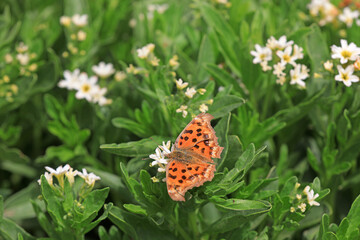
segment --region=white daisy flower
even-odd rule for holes
[[[308,73],[305,71],[301,71],[302,66],[301,64],[297,64],[294,69],[290,70],[290,74],[291,78],[290,84],[292,85],[296,84],[303,88],[305,88],[305,83],[306,82],[302,81],[308,77]]]
[[[28,53],[20,53],[16,55],[17,60],[18,60],[21,65],[27,65],[29,63],[30,59],[30,57]]]
[[[300,212],[305,212],[306,210],[306,204],[304,203],[300,203],[302,204],[298,205],[298,208],[302,211]]]
[[[165,165],[169,162],[168,161],[166,158],[165,160],[165,156],[159,147],[157,147],[155,151],[155,154],[150,154],[149,157],[150,158],[154,160],[150,165],[153,166],[157,165],[161,165],[161,164]]]
[[[329,60],[327,61],[323,64],[323,65],[325,69],[326,70],[331,72],[333,67],[333,62]]]
[[[337,66],[339,73],[339,74],[335,76],[335,80],[337,81],[341,81],[348,87],[352,85],[352,82],[357,82],[359,81],[359,77],[355,75],[353,75],[354,70],[354,66],[352,65],[347,66],[345,69],[340,65],[337,65]]]
[[[273,66],[274,70],[273,69],[273,74],[279,77],[284,75],[286,73],[282,72],[285,70],[285,65],[281,62],[279,62]]]
[[[56,168],[56,170],[50,167],[46,166],[45,168],[51,175],[56,176],[61,176],[65,174],[70,168],[70,165],[68,164],[67,163],[64,167],[60,166]]]
[[[91,95],[92,102],[97,103],[101,106],[103,106],[109,103],[108,99],[105,97],[106,91],[107,93],[107,88],[100,88],[100,86],[96,85],[93,87],[93,91],[91,92],[92,96]]]
[[[339,58],[341,64],[344,64],[348,62],[348,60],[355,61],[359,55],[360,53],[360,48],[359,48],[353,43],[348,44],[347,40],[343,39],[340,40],[341,44],[341,48],[335,45],[331,46],[332,52],[331,58],[335,59]]]
[[[187,115],[188,114],[187,109],[188,107],[185,105],[181,105],[179,109],[176,110],[177,113],[183,112],[182,113],[183,118],[185,118]]]
[[[200,112],[204,113],[208,111],[208,106],[205,104],[201,104],[199,108]]]
[[[46,179],[49,184],[49,185],[53,185],[53,174],[46,172],[45,171],[44,175]],[[41,178],[37,180],[38,184],[41,185]]]
[[[294,57],[292,55],[292,47],[290,46],[287,47],[283,50],[285,51],[279,50],[276,52],[277,56],[281,59],[281,61],[284,65],[289,64],[290,64],[294,66],[296,65]]]
[[[87,173],[87,171],[84,167],[82,170],[82,172],[78,172],[78,174],[77,175],[84,179],[87,185],[90,185],[88,186],[93,187],[95,183],[95,181],[100,180],[101,180],[101,178],[93,173]]]
[[[74,89],[78,89],[80,81],[79,83],[80,70],[78,69],[76,69],[72,72],[68,71],[70,70],[65,70],[64,73],[64,77],[65,79],[60,81],[58,84],[59,87],[62,88],[66,88],[70,90]]]
[[[304,193],[307,197],[308,202],[310,206],[320,206],[320,204],[314,200],[318,197],[319,197],[319,194],[314,194],[314,190],[310,189],[310,186],[306,186],[303,191]]]
[[[88,23],[88,15],[86,14],[82,15],[78,14],[76,14],[72,16],[72,22],[78,27],[83,27],[87,25]]]
[[[263,71],[265,72],[270,70],[273,68],[270,66],[268,66],[268,62],[264,61],[265,62],[261,62],[260,65],[261,66]]]
[[[303,48],[302,48],[295,44],[293,48],[293,54],[292,56],[294,60],[301,59],[303,59],[304,54],[303,53]]]
[[[356,10],[352,11],[349,7],[345,7],[343,10],[343,13],[339,15],[339,20],[343,22],[348,26],[346,27],[351,27],[353,23],[353,21],[359,17],[359,11]]]
[[[186,82],[182,82],[184,81],[180,78],[177,80],[175,80],[177,88],[181,90],[187,87],[188,85],[188,83]]]
[[[271,61],[272,59],[272,52],[270,48],[266,47],[262,47],[258,44],[256,44],[255,47],[256,51],[251,51],[250,54],[254,56],[253,63],[256,64],[263,62]]]
[[[172,151],[170,149],[171,147],[171,142],[170,140],[165,143],[163,140],[162,144],[163,145],[158,147],[164,152],[162,153],[168,154]]]
[[[92,66],[92,69],[95,74],[102,78],[106,78],[110,76],[115,73],[115,69],[113,68],[113,64],[109,63],[107,64],[103,62],[101,62],[97,65]]]
[[[93,76],[89,78],[88,77],[86,73],[81,73],[79,77],[79,87],[77,92],[75,96],[76,96],[77,99],[86,99],[87,101],[91,101],[92,99],[92,95],[97,81],[97,77],[95,76]]]
[[[267,41],[267,42],[266,46],[272,50],[282,50],[286,48],[287,47],[291,46],[293,43],[293,41],[287,41],[287,37],[284,35],[280,37],[279,40],[276,40],[272,35]]]
[[[137,52],[138,57],[141,59],[146,59],[150,53],[154,51],[155,45],[151,43],[143,47],[136,50]]]
[[[185,94],[188,98],[192,98],[196,93],[196,92],[195,88],[187,88]]]

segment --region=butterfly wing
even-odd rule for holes
[[[202,163],[198,164],[181,162],[182,161],[171,160],[167,165],[166,171],[167,187],[169,195],[174,201],[185,201],[185,195],[186,191],[195,187],[201,186],[205,181],[211,181],[214,176],[215,169],[215,165],[211,164]]]
[[[189,150],[209,159],[214,158],[220,158],[221,153],[224,148],[219,146],[215,132],[210,123],[213,118],[212,114],[206,113],[202,113],[195,117],[185,128],[180,134],[176,140],[174,144],[175,148],[180,150],[184,149]]]

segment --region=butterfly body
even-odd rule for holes
[[[223,147],[218,146],[217,138],[214,130],[211,126],[210,122],[213,116],[207,113],[203,113],[194,118],[185,128],[180,134],[174,144],[171,152],[165,155],[170,160],[166,168],[166,179],[169,196],[175,201],[185,201],[185,195],[186,191],[194,187],[200,186],[207,181],[211,181],[214,176],[214,172],[216,171],[215,164],[212,158],[220,158]]]

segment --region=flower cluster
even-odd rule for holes
[[[335,23],[339,21],[346,25],[346,27],[351,27],[355,21],[357,25],[360,25],[360,18],[359,20],[360,12],[355,8],[358,8],[357,3],[353,4],[352,5],[352,1],[342,1],[339,6],[339,8],[335,6],[328,0],[312,0],[307,6],[310,12],[310,15],[315,18],[318,22],[321,27],[329,23]]]
[[[140,59],[144,59],[153,66],[159,66],[159,62],[160,60],[155,56],[154,52],[155,46],[153,43],[150,43],[145,46],[136,50],[137,52],[137,54]]]
[[[72,73],[68,70],[64,71],[64,79],[59,82],[58,85],[61,88],[66,88],[69,90],[77,90],[76,95],[75,95],[77,99],[85,99],[90,102],[99,104],[101,106],[111,104],[112,100],[105,97],[106,91],[107,93],[107,88],[102,88],[97,84],[98,78],[95,76],[88,77],[87,73],[83,72],[81,74],[79,69],[75,69]],[[99,66],[94,66],[93,69],[94,72],[103,77],[111,75],[110,73],[115,71],[111,67],[103,66],[100,63]]]
[[[153,160],[150,164],[150,167],[158,166],[158,167],[157,171],[161,173],[166,171],[166,165],[168,164],[169,160],[170,159],[166,159],[165,155],[170,153],[171,151],[171,142],[170,140],[165,143],[166,142],[164,142],[156,148],[155,153],[156,154],[151,154],[150,153],[149,158]],[[154,176],[154,177],[151,178],[153,182],[159,182],[159,179]]]
[[[58,184],[63,190],[64,186],[64,182],[65,178],[66,177],[71,186],[73,185],[75,180],[75,176],[79,176],[84,179],[85,182],[89,188],[93,188],[95,184],[95,181],[100,180],[100,177],[95,175],[94,173],[87,173],[87,171],[84,167],[81,172],[80,172],[76,170],[75,171],[71,168],[69,164],[66,164],[64,167],[60,166],[55,169],[52,168],[47,166],[44,168],[48,171],[44,173],[44,175],[46,179],[49,184],[50,185],[54,187],[53,177],[57,178]],[[41,179],[38,180],[39,185],[41,185]]]
[[[154,15],[155,11],[156,12],[159,14],[163,14],[168,8],[169,7],[168,4],[149,4],[147,7],[148,12],[147,13],[147,18],[149,19],[153,19]]]
[[[302,64],[296,63],[296,61],[304,58],[303,49],[297,45],[292,41],[287,41],[286,36],[282,36],[277,40],[273,36],[268,39],[265,48],[257,44],[255,46],[255,51],[251,51],[250,54],[254,56],[253,63],[261,65],[263,71],[268,71],[273,70],[273,74],[277,76],[277,83],[283,85],[286,81],[287,74],[286,71],[290,69],[289,73],[290,77],[290,84],[292,85],[296,84],[301,88],[305,88],[305,82],[303,81],[309,77],[309,70],[306,66]]]
[[[206,89],[202,88],[197,89],[197,90],[193,87],[188,87],[188,83],[183,81],[181,78],[177,80],[175,79],[176,86],[178,90],[180,95],[183,96],[183,101],[187,101],[193,98],[196,93],[198,93],[202,95],[206,93]],[[213,100],[211,100],[213,99],[205,101],[201,101],[201,103],[199,106],[197,105],[200,112],[207,112],[209,107],[205,104],[212,104]],[[187,105],[181,105],[176,111],[177,113],[181,113],[184,118],[188,115],[188,110],[189,110]],[[184,93],[183,91],[186,87],[186,91]]]
[[[356,75],[354,75],[354,71],[360,71],[360,48],[353,43],[348,44],[347,40],[342,39],[340,42],[341,46],[334,45],[331,47],[332,53],[331,57],[338,63],[336,66],[338,73],[335,77],[335,80],[343,82],[347,87],[351,86],[353,82],[358,82],[360,78]],[[332,72],[332,70],[334,63],[333,61],[326,61],[324,65],[325,70]]]
[[[311,189],[310,186],[306,186],[302,192],[295,195],[295,198],[293,204],[295,205],[290,208],[290,212],[295,212],[298,210],[300,210],[300,212],[304,213],[306,210],[307,205],[312,206],[321,206],[319,205],[321,204],[314,200],[319,197],[319,194],[316,193],[315,195],[314,190]],[[300,187],[300,183],[296,183],[295,188],[294,188],[296,192],[299,187]]]
[[[67,16],[62,16],[60,19],[60,24],[64,26],[67,30],[67,34],[68,33],[70,37],[70,41],[68,44],[68,48],[71,54],[75,55],[79,54],[81,55],[85,55],[85,50],[80,50],[79,47],[80,42],[81,42],[85,41],[87,37],[87,32],[86,34],[85,28],[88,24],[88,15],[84,14],[85,15],[76,14],[71,17]],[[66,57],[68,56],[68,52],[64,52],[62,57]]]

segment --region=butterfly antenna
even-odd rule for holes
[[[162,145],[160,144],[156,141],[152,138],[154,137],[150,137],[150,139],[158,145]]]

